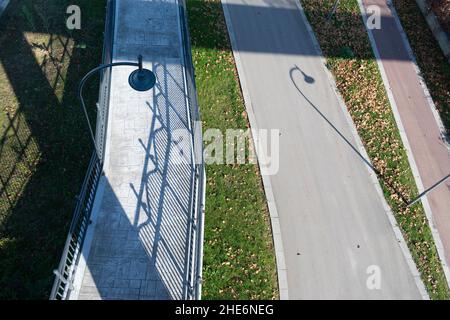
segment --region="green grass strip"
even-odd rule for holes
[[[275,261],[268,212],[258,167],[252,164],[238,165],[207,165],[206,211],[204,255],[204,276],[203,299],[273,299],[278,298]],[[221,6],[219,0],[209,1],[187,0],[193,59],[195,67],[197,88],[204,129],[218,128],[224,134],[227,129],[248,129],[248,123]]]

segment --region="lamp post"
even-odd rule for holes
[[[450,177],[450,174],[449,174],[438,181],[430,187],[429,188],[425,190],[407,204],[407,208],[411,206],[417,202],[425,195],[441,184]]]
[[[91,137],[97,156],[99,155],[95,138],[90,121],[83,97],[83,90],[85,82],[94,74],[99,71],[110,67],[121,66],[135,66],[139,68],[135,70],[129,75],[128,81],[129,85],[136,91],[147,91],[154,87],[156,82],[156,78],[155,74],[151,71],[147,69],[143,68],[142,61],[142,55],[138,55],[138,63],[132,62],[118,62],[106,64],[102,64],[88,72],[82,79],[79,86],[78,92],[78,96],[81,102],[82,106],[87,122]]]

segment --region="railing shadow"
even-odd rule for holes
[[[149,254],[143,241],[139,225],[135,221],[142,223],[148,217],[133,207],[123,206],[124,196],[116,192],[117,188],[111,181],[105,178],[104,183],[104,192],[103,201],[99,211],[91,244],[89,256],[84,258],[87,262],[82,278],[80,291],[76,298],[80,300],[95,300],[99,299],[106,300],[170,299],[171,295],[159,271],[158,261]],[[160,234],[154,233],[152,238],[158,243],[161,241]],[[141,207],[144,207],[142,202]]]

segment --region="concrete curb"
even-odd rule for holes
[[[433,11],[429,9],[426,0],[415,0],[427,23],[430,28],[433,35],[437,41],[444,55],[450,63],[450,38],[448,34],[443,30],[440,23]]]
[[[10,0],[0,0],[0,16],[1,18],[2,14],[8,5]]]
[[[429,296],[421,279],[420,274],[415,264],[401,231],[398,226],[395,218],[385,198],[379,181],[373,170],[368,166],[366,166],[373,184],[380,199],[395,236],[409,268],[415,281],[417,287],[423,299],[429,300]],[[347,121],[350,129],[355,139],[358,150],[367,161],[371,162],[358,133],[355,125],[350,115],[343,99],[340,94],[331,71],[326,66],[326,60],[321,49],[313,30],[307,19],[302,6],[299,0],[296,1],[296,3],[299,9],[317,52],[321,58],[325,70],[329,79],[329,84],[334,91]]]
[[[276,258],[278,282],[280,298],[281,300],[285,300],[289,299],[287,279],[287,271],[285,263],[284,251],[278,214],[275,200],[269,176],[261,174],[263,184],[268,206],[271,223],[273,240]],[[246,109],[251,127],[253,144],[259,162],[267,163],[264,152],[259,152],[257,137],[258,128],[245,78],[235,37],[230,15],[227,6],[227,0],[221,0],[223,10],[236,66]]]
[[[357,0],[365,27],[373,50],[382,79],[394,116],[403,144],[407,154],[409,164],[415,180],[419,193],[425,190],[416,164],[412,152],[405,130],[403,126],[393,94],[387,78],[381,58],[371,31],[366,26],[367,16],[361,0]],[[433,221],[431,208],[428,202],[427,196],[423,196],[422,202],[427,220],[432,233],[432,235],[447,282],[450,285],[448,280],[450,275],[445,259],[442,242]],[[405,34],[400,24],[396,11],[392,7],[390,1],[388,0],[388,5],[391,7],[392,13],[399,29],[402,34],[402,38],[405,43],[408,52],[412,60],[421,84],[428,101],[432,103],[431,107],[435,112],[432,114],[438,114],[431,99],[431,97],[424,83],[410,47]],[[440,123],[443,129],[442,121]]]

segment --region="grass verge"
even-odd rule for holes
[[[48,299],[54,277],[51,271],[58,265],[73,212],[74,197],[80,189],[92,148],[84,119],[76,95],[79,80],[89,70],[101,62],[105,9],[106,0],[18,0],[11,2],[0,19],[0,299]],[[82,13],[82,29],[69,32],[66,27],[66,8],[73,4],[79,5]],[[89,106],[95,106],[98,94],[98,83],[91,81],[85,95]]]
[[[273,299],[278,298],[275,262],[268,211],[258,169],[256,165],[221,165],[213,164],[207,166],[206,213],[204,255],[204,275],[203,298],[208,299]],[[249,125],[247,119],[221,6],[219,0],[200,1],[196,0],[187,0],[193,59],[196,73],[196,82],[204,129],[217,128],[224,134],[227,129],[247,129]]]
[[[365,28],[362,22],[358,5],[356,0],[341,0],[335,16],[328,23],[327,16],[333,6],[334,0],[301,0],[302,5],[313,28],[327,61],[327,66],[333,74],[338,88],[346,104],[373,165],[380,173],[378,177],[384,193],[400,227],[429,294],[432,299],[448,299],[450,294],[422,205],[418,204],[411,208],[405,208],[404,199],[410,199],[418,193],[407,158],[396,124],[370,44]]]
[[[448,137],[450,134],[450,64],[443,54],[439,46],[415,1],[416,0],[392,0],[410,44],[423,78],[428,88],[445,127]]]

